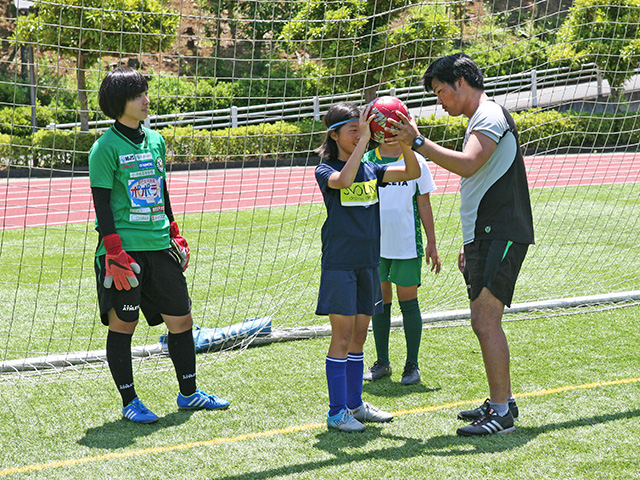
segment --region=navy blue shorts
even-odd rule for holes
[[[352,316],[359,314],[372,316],[383,311],[383,301],[378,267],[350,270],[322,270],[316,315],[325,315],[334,314]]]
[[[529,245],[499,240],[479,240],[464,246],[465,260],[464,276],[470,301],[475,300],[485,286],[499,301],[510,307],[514,292],[516,282]]]
[[[191,302],[182,268],[176,261],[172,253],[168,249],[159,251],[136,251],[126,252],[140,265],[141,271],[137,276],[139,283],[138,287],[127,290],[117,290],[114,285],[110,288],[104,288],[103,284],[105,272],[105,254],[95,260],[96,282],[101,320],[104,325],[108,325],[108,312],[113,308],[119,319],[126,322],[133,322],[138,321],[140,309],[149,325],[153,326],[163,323],[162,314],[173,316],[184,316],[191,312]]]

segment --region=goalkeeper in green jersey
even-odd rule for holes
[[[168,329],[168,350],[176,371],[179,387],[177,402],[178,408],[219,409],[229,407],[228,401],[197,389],[195,350],[192,329],[191,303],[183,271],[188,267],[189,247],[179,230],[171,209],[166,182],[165,157],[166,150],[163,136],[142,126],[141,122],[148,117],[149,102],[147,79],[138,71],[128,68],[119,68],[110,72],[102,82],[99,92],[99,104],[102,111],[116,122],[93,144],[89,154],[89,173],[99,239],[95,260],[97,291],[102,323],[108,326],[106,354],[111,373],[122,398],[124,417],[136,423],[151,423],[159,418],[139,400],[134,386],[131,353],[131,341],[141,309],[149,326],[165,324]]]

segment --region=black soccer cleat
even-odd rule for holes
[[[363,375],[363,380],[368,381],[375,381],[380,379],[384,377],[391,376],[392,372],[391,364],[387,363],[382,363],[376,360],[372,367]]]
[[[486,415],[490,409],[489,402],[491,401],[487,398],[483,404],[479,407],[475,409],[470,410],[462,411],[458,413],[458,418],[462,420],[469,421],[474,421],[479,419]],[[518,421],[519,414],[519,410],[515,400],[510,400],[508,403],[509,410],[514,420],[514,421]]]
[[[486,415],[471,423],[470,425],[457,429],[456,434],[463,436],[483,436],[497,434],[510,433],[515,430],[514,421],[513,417],[510,411],[504,416],[499,416],[492,408]]]

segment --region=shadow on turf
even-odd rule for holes
[[[215,480],[259,480],[328,468],[376,459],[390,461],[396,461],[409,458],[430,455],[443,457],[495,453],[519,447],[526,444],[542,434],[552,431],[585,427],[624,419],[640,417],[640,410],[630,411],[596,416],[559,423],[554,423],[533,427],[517,427],[516,432],[504,435],[494,435],[487,437],[461,437],[454,434],[437,436],[425,440],[418,438],[400,436],[384,433],[384,427],[368,425],[366,432],[359,434],[347,434],[326,430],[316,435],[317,440],[316,447],[333,455],[333,458],[278,467],[263,471],[219,477]],[[368,442],[381,439],[398,445],[355,453],[353,449],[364,448]],[[348,448],[349,454],[343,450]]]
[[[435,392],[441,389],[440,387],[428,387],[421,382],[413,385],[403,385],[398,381],[393,381],[390,377],[386,377],[372,382],[364,382],[363,389],[366,392],[372,395],[383,397],[399,397],[416,393],[430,393]]]
[[[123,418],[118,420],[106,423],[100,426],[90,428],[85,432],[85,436],[78,441],[78,444],[92,448],[111,449],[129,447],[135,443],[136,438],[149,435],[163,429],[180,425],[188,421],[191,416],[194,412],[193,410],[178,410],[160,418],[157,422],[149,424],[137,424]]]

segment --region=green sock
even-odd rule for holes
[[[389,363],[389,343],[391,311],[391,303],[387,304],[384,304],[383,309],[384,307],[383,313],[377,314],[372,317],[372,321],[373,331],[378,361],[387,364]]]
[[[418,354],[421,342],[422,328],[422,320],[421,313],[417,298],[411,300],[398,302],[402,313],[404,330],[407,349],[407,361],[418,365]]]

